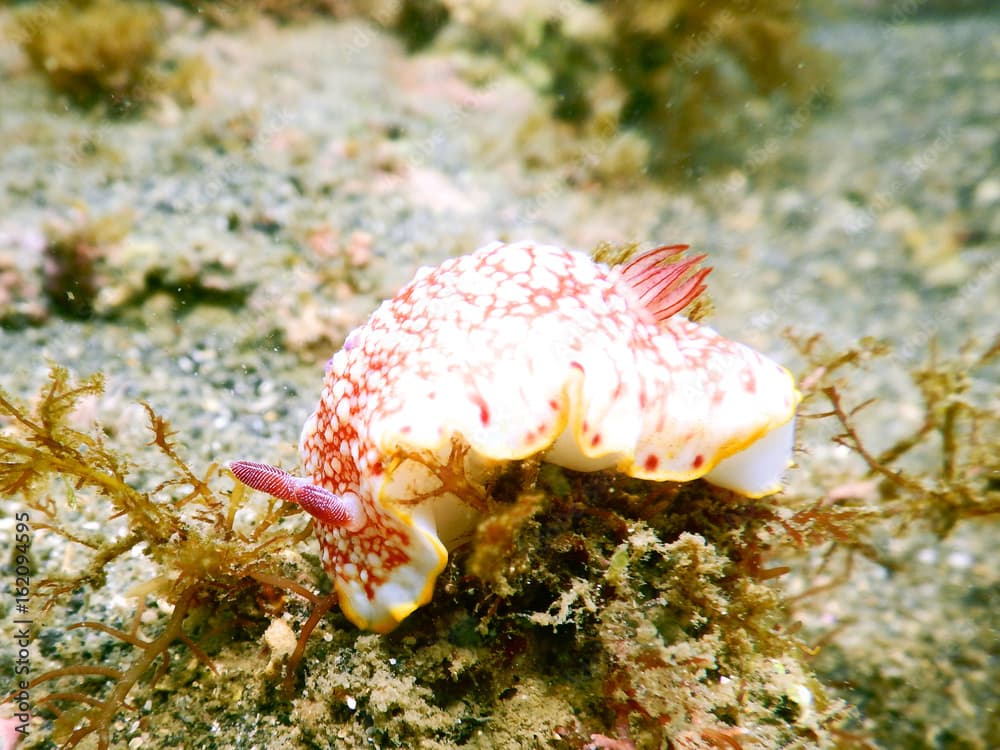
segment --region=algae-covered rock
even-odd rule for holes
[[[440,581],[433,602],[387,636],[359,635],[333,629],[331,645],[317,645],[304,688],[304,701],[325,701],[335,720],[326,730],[346,745],[372,739],[383,747],[582,747],[709,747],[739,742],[740,747],[838,747],[840,729],[851,714],[844,702],[829,697],[806,663],[807,649],[788,633],[780,591],[749,564],[770,509],[756,509],[698,483],[687,488],[569,472],[528,463],[503,475],[492,488],[493,512],[480,526],[474,540]],[[317,720],[306,736],[319,736],[325,725]]]

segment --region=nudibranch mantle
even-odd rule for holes
[[[613,470],[652,481],[685,481],[701,478],[753,498],[774,493],[790,460],[798,392],[788,371],[755,351],[675,313],[697,295],[706,270],[690,276],[691,260],[664,264],[679,248],[657,248],[625,266],[609,268],[581,253],[529,242],[497,243],[423,270],[392,299],[384,302],[329,362],[318,409],[306,421],[299,444],[305,479],[259,463],[232,462],[233,473],[248,484],[304,506],[314,516],[324,566],[333,580],[343,612],[360,627],[386,633],[430,598],[435,580],[446,564],[448,549],[468,538],[484,506],[481,482],[497,464],[539,454],[546,461],[579,471]]]

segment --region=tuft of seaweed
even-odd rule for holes
[[[968,343],[954,359],[941,361],[935,344],[930,347],[927,361],[911,371],[910,377],[921,399],[922,415],[919,428],[881,451],[872,451],[857,424],[857,414],[875,402],[873,398],[851,405],[842,394],[842,384],[837,382],[838,371],[867,359],[888,354],[891,349],[875,341],[865,341],[843,353],[830,350],[819,336],[792,339],[812,368],[802,381],[807,403],[820,410],[806,416],[834,419],[840,428],[833,440],[848,448],[864,462],[865,473],[855,481],[873,485],[878,519],[897,524],[901,532],[911,523],[925,523],[940,538],[945,538],[960,521],[1000,515],[1000,422],[997,403],[976,393],[977,380],[990,379],[986,373],[1000,361],[1000,337],[977,353],[975,345]],[[852,491],[833,491],[834,504],[852,501]],[[919,454],[919,460],[908,466],[905,460],[912,454]]]
[[[158,55],[163,34],[163,18],[153,5],[119,0],[93,0],[81,3],[71,2],[46,3],[20,12],[15,21],[22,47],[35,68],[45,75],[52,89],[67,96],[73,104],[87,109],[101,103],[113,114],[125,114],[148,98],[147,83],[151,66]]]
[[[100,107],[110,116],[123,117],[133,114],[152,101],[156,94],[166,93],[184,106],[192,104],[204,94],[210,75],[208,64],[199,56],[169,62],[174,70],[159,70],[165,27],[162,15],[155,4],[130,0],[53,0],[18,11],[14,17],[12,32],[34,68],[45,77],[51,89],[67,98],[73,105],[85,109]]]
[[[33,529],[59,535],[69,544],[86,551],[88,562],[77,572],[49,571],[36,587],[41,599],[40,613],[47,614],[79,592],[100,590],[107,585],[108,568],[135,549],[155,565],[159,573],[129,594],[138,598],[135,617],[124,627],[86,619],[64,626],[66,632],[83,629],[106,635],[125,648],[118,664],[69,663],[33,676],[28,689],[52,684],[51,691],[35,701],[55,716],[53,736],[62,747],[74,747],[93,734],[100,748],[108,748],[115,718],[143,678],[153,686],[171,670],[173,646],[181,643],[212,672],[216,668],[197,638],[207,639],[215,630],[231,630],[235,619],[261,617],[261,609],[277,589],[297,593],[323,612],[330,606],[302,585],[285,577],[284,549],[309,536],[310,526],[294,528],[284,521],[292,509],[271,501],[251,529],[238,518],[247,501],[240,484],[229,495],[213,489],[209,483],[221,470],[213,464],[200,476],[183,461],[167,421],[144,403],[152,438],[150,444],[171,466],[170,476],[148,491],[139,490],[129,480],[138,457],[126,457],[109,445],[100,427],[88,432],[72,427],[72,415],[83,400],[101,395],[104,381],[97,375],[74,382],[66,369],[54,366],[35,406],[28,409],[0,390],[0,491],[5,499],[20,495],[32,514]],[[124,520],[123,532],[112,539],[105,533],[83,531],[70,517],[86,499],[88,503],[103,499],[105,524]],[[150,618],[145,604],[150,596],[158,599],[167,614]],[[53,489],[61,485],[64,498]]]

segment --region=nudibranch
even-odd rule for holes
[[[323,564],[334,582],[342,610],[359,627],[386,633],[429,599],[450,549],[468,539],[484,507],[481,481],[501,463],[533,456],[576,471],[613,470],[646,480],[683,482],[700,478],[752,498],[776,492],[791,457],[795,411],[800,397],[790,372],[764,356],[678,314],[701,293],[707,269],[694,268],[703,257],[681,258],[682,246],[656,248],[621,266],[608,267],[581,253],[529,242],[496,243],[419,272],[393,299],[384,302],[329,361],[318,408],[306,421],[299,446],[305,478],[259,462],[235,461],[229,467],[245,484],[304,507],[314,518]]]

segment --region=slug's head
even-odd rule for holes
[[[313,517],[323,566],[332,577],[342,612],[359,627],[382,633],[391,631],[412,612],[430,600],[435,580],[447,561],[447,551],[436,532],[442,520],[447,520],[447,508],[433,501],[414,507],[385,507],[346,488],[337,492],[267,464],[240,460],[228,464],[234,476],[248,486],[302,507]]]

